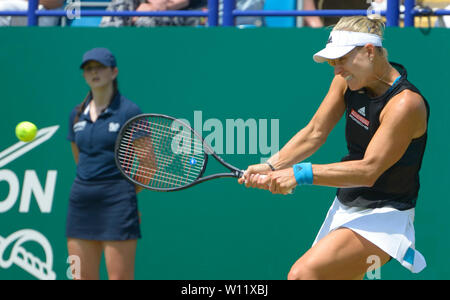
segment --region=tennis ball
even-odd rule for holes
[[[24,121],[19,123],[16,127],[15,132],[18,139],[24,142],[28,142],[32,141],[35,137],[37,133],[37,128],[33,123],[26,121]]]

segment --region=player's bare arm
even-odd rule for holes
[[[412,140],[423,135],[426,130],[426,108],[423,100],[420,95],[407,90],[394,97],[384,109],[380,115],[380,126],[369,144],[366,152],[362,160],[349,161],[323,165],[312,165],[314,177],[313,181],[315,185],[319,185],[335,187],[346,187],[373,186],[379,176],[398,161],[402,157]],[[294,173],[291,167],[283,170],[278,171],[268,174],[268,180],[271,192],[285,194],[287,189],[292,189],[296,184]]]
[[[329,134],[341,118],[345,110],[344,95],[347,85],[344,79],[340,76],[335,76],[330,86],[328,93],[324,99],[313,117],[306,127],[301,130],[275,155],[269,160],[276,169],[281,169],[303,160],[315,153],[325,142]]]
[[[340,76],[335,76],[330,86],[329,91],[309,123],[301,130],[276,154],[271,157],[268,161],[276,170],[281,170],[307,158],[317,151],[325,142],[329,134],[341,118],[345,111],[344,95],[347,85],[344,79]],[[267,179],[257,174],[266,174],[272,171],[268,164],[258,164],[247,167],[244,178],[239,179],[239,183],[245,183],[247,187],[267,188]]]

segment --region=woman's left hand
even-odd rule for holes
[[[267,175],[269,178],[269,191],[275,194],[282,194],[284,195],[292,193],[293,189],[297,186],[297,182],[294,173],[293,168],[288,168],[280,170],[271,172]]]

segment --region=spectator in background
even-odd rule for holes
[[[176,10],[196,10],[208,7],[207,6],[207,0],[147,0],[147,2],[141,3],[135,11],[153,11]],[[137,17],[133,19],[134,25],[138,27],[145,27],[168,26],[196,26],[201,25],[202,20],[198,17]]]
[[[323,27],[323,23],[322,19],[318,16],[305,16],[307,17],[303,17],[303,26],[316,28],[319,27]],[[314,2],[314,0],[303,0],[303,10],[316,10],[316,6]]]
[[[0,11],[24,11],[28,10],[28,0],[0,0]],[[27,23],[27,18],[20,16],[0,16],[0,26],[25,26]],[[62,9],[64,4],[65,0],[39,0],[39,10],[45,10]],[[48,17],[38,17],[38,26],[54,26],[59,25],[60,18],[58,17],[46,16]]]
[[[264,6],[265,0],[235,0],[237,10],[263,10]],[[264,25],[263,17],[245,16],[240,17],[235,17],[235,26],[243,25],[260,26]],[[219,0],[219,23],[221,24],[222,20],[223,10],[223,0]]]
[[[236,9],[241,10],[263,10],[264,6],[265,0],[236,0]],[[238,17],[235,19],[236,23],[236,25],[249,25],[262,26],[263,24],[263,18],[261,17],[248,16],[244,16],[242,17]]]
[[[140,0],[112,0],[109,4],[106,9],[108,11],[134,11],[140,4]],[[104,16],[101,21],[100,27],[115,27],[132,26],[132,17],[108,16]]]
[[[317,9],[323,10],[328,9],[367,9],[371,4],[364,0],[348,0],[344,1],[328,0],[314,0],[316,5]],[[325,26],[335,25],[339,21],[340,17],[321,17],[324,25]]]
[[[112,0],[107,9],[109,11],[131,11],[135,10],[140,12],[151,11],[182,10],[197,10],[207,6],[207,0]],[[202,19],[197,17],[121,17],[107,16],[102,18],[101,27],[113,27],[130,26],[145,27],[168,26],[196,26],[201,24]]]

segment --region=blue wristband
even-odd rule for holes
[[[300,185],[310,185],[313,183],[313,179],[312,164],[307,162],[308,163],[301,163],[293,165],[294,175],[299,186]]]

